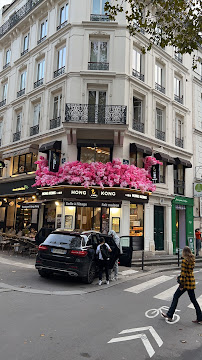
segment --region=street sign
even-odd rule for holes
[[[146,326],[148,327],[143,327],[137,328],[127,329],[120,332],[119,335],[134,333],[135,332],[139,332],[139,334],[133,335],[128,335],[123,337],[113,338],[107,343],[114,343],[128,341],[137,339],[141,339],[150,358],[155,354],[155,352],[148,338],[144,332],[148,330],[151,334],[155,340],[159,347],[160,347],[163,345],[163,341],[152,326]]]

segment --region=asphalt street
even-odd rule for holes
[[[195,310],[190,307],[190,301],[187,294],[183,295],[179,302],[174,323],[168,323],[160,316],[160,307],[168,306],[176,285],[176,270],[162,272],[142,274],[140,271],[130,276],[124,276],[120,274],[121,281],[110,283],[114,286],[103,285],[98,288],[97,279],[93,285],[82,284],[78,281],[55,277],[51,279],[41,279],[33,266],[34,259],[16,259],[0,255],[0,296],[1,316],[0,339],[0,360],[80,360],[84,359],[101,360],[145,360],[151,358],[157,360],[166,359],[200,360],[202,351],[202,325],[193,324],[191,320],[195,319]],[[202,271],[198,268],[195,275],[197,283],[196,295],[202,303]]]

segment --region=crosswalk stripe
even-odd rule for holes
[[[173,279],[173,276],[163,276],[165,275],[158,277],[140,284],[129,288],[124,290],[125,291],[138,294],[148,289],[152,288],[157,285],[161,284],[169,280]]]
[[[162,300],[168,301],[172,300],[172,298],[176,290],[179,285],[178,284],[174,286],[154,296],[154,298],[156,298]]]
[[[200,307],[202,307],[202,295],[200,295],[197,299],[198,302]],[[187,307],[194,309],[194,307],[192,303]]]

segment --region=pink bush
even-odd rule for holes
[[[122,188],[127,187],[139,190],[143,193],[146,191],[155,191],[156,187],[152,182],[150,173],[151,165],[156,164],[163,164],[151,156],[145,158],[145,168],[139,168],[133,165],[128,165],[122,164],[120,160],[116,159],[111,162],[104,164],[100,162],[94,162],[90,164],[77,161],[64,163],[59,169],[58,173],[50,172],[48,166],[48,161],[43,158],[45,157],[40,157],[40,160],[35,163],[38,164],[38,168],[36,172],[36,183],[32,186],[51,186],[63,183],[71,185],[80,185],[86,187],[98,185],[102,188],[106,186],[113,187],[119,186]]]

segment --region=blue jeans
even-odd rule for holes
[[[167,313],[167,316],[172,319],[174,313],[176,309],[178,303],[178,299],[179,299],[181,295],[187,291],[190,299],[195,308],[196,312],[197,319],[198,321],[202,321],[202,313],[199,305],[197,301],[195,296],[195,292],[194,289],[190,290],[185,289],[181,290],[180,291],[180,287],[179,286],[175,293],[173,297],[173,299],[170,307]]]

